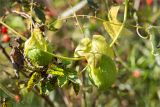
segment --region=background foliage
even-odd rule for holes
[[[154,107],[160,107],[160,79],[159,77],[160,73],[159,38],[159,27],[160,19],[159,21],[160,11],[159,7],[160,1],[158,0],[130,0],[129,5],[127,19],[125,26],[116,43],[114,46],[115,56],[116,56],[115,61],[118,71],[118,76],[115,83],[106,91],[100,91],[94,86],[92,85],[85,70],[80,77],[83,83],[78,94],[75,93],[73,87],[69,85],[62,88],[56,88],[45,95],[41,95],[34,90],[26,94],[24,90],[23,91],[24,84],[20,84],[20,87],[17,87],[18,82],[15,78],[14,70],[12,65],[5,55],[3,49],[9,54],[11,50],[9,44],[12,44],[15,34],[9,29],[8,33],[11,38],[10,42],[4,43],[2,41],[2,34],[0,34],[1,41],[0,42],[1,47],[0,58],[0,82],[9,92],[20,96],[20,101],[15,100],[2,89],[0,91],[1,100],[6,97],[6,103],[11,107],[43,107],[51,106],[60,107],[79,107],[83,106],[94,107]],[[66,19],[57,23],[55,22],[58,16],[63,16],[67,10],[83,2],[79,0],[50,0],[46,1],[40,0],[35,0],[37,3],[42,5],[42,7],[37,8],[33,15],[36,21],[40,23],[46,20],[49,23],[44,26],[50,29],[45,31],[49,41],[52,45],[54,47],[55,53],[67,56],[72,57],[75,49],[79,42],[84,36],[89,37],[95,34],[99,34],[104,36],[109,44],[112,42],[109,31],[108,34],[102,21],[96,19],[98,18],[110,21],[108,17],[109,9],[113,6],[120,6],[117,16],[116,22],[112,23],[122,23],[124,11],[124,0],[88,0],[82,8],[76,12],[77,17],[79,22],[77,22],[75,17]],[[29,23],[27,19],[21,16],[23,14],[18,14],[14,11],[24,11],[29,14],[30,7],[27,3],[25,5],[25,0],[0,0],[0,16],[5,18],[5,23],[18,32],[28,37],[30,34]],[[76,61],[75,64],[76,71],[81,71],[85,66],[86,61]],[[146,30],[151,26],[150,32],[153,38],[148,38],[148,33]],[[29,80],[24,77],[22,83]],[[115,31],[117,26],[113,24],[113,28]],[[78,17],[78,15],[88,15],[83,17]],[[138,17],[137,21],[135,17]],[[139,32],[142,35],[138,35]],[[95,17],[88,17],[93,16]]]

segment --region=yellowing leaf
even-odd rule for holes
[[[64,73],[59,71],[55,71],[51,69],[47,70],[47,73],[50,74],[60,76],[64,76]]]
[[[75,56],[85,56],[86,59],[88,63],[89,73],[90,79],[93,83],[95,85],[100,89],[105,90],[113,84],[116,78],[117,74],[116,66],[115,65],[113,60],[111,59],[114,57],[114,53],[112,48],[110,47],[109,46],[105,39],[102,35],[93,35],[92,41],[88,38],[83,39],[77,47],[75,51]]]
[[[89,38],[85,38],[81,40],[79,44],[75,50],[74,56],[77,57],[82,56],[86,56],[86,54],[90,52],[91,46],[91,40]]]
[[[120,6],[112,6],[110,10],[109,11],[108,15],[109,21],[117,21],[117,17]]]
[[[120,28],[122,23],[117,20],[117,17],[118,11],[120,7],[121,6],[115,6],[111,7],[111,9],[109,10],[108,17],[109,21],[107,21],[103,22],[104,27],[105,29],[108,33],[112,39],[114,39],[118,32]]]
[[[92,51],[90,52],[96,53],[103,54],[108,56],[112,58],[114,57],[114,53],[112,48],[108,46],[110,45],[107,43],[105,38],[101,35],[93,35],[92,42],[92,50],[91,48]]]
[[[63,20],[56,19],[58,20],[49,22],[47,26],[49,30],[53,31],[57,31],[59,29],[63,26]]]

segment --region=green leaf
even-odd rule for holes
[[[58,82],[58,86],[61,87],[62,87],[67,84],[68,80],[67,81],[67,76],[65,75],[61,77],[60,76],[57,78]]]
[[[48,23],[47,24],[48,29],[52,31],[56,31],[60,29],[63,25],[63,20],[55,20],[57,21],[52,21]]]
[[[50,68],[55,71],[64,72],[64,70],[63,69],[56,66],[57,65],[52,65]]]
[[[41,95],[46,93],[46,81],[44,79],[40,81],[40,93]]]
[[[26,31],[26,26],[23,19],[22,18],[22,17],[16,15],[10,14],[8,15],[7,16],[5,19],[6,24],[8,25],[17,31],[22,32]],[[17,22],[18,22],[18,23],[17,24]]]
[[[38,81],[40,78],[40,74],[38,72],[34,72],[30,78],[27,84],[27,90],[30,91]]]
[[[118,32],[120,28],[122,23],[117,20],[117,17],[120,6],[115,6],[111,7],[111,9],[109,10],[108,17],[109,21],[107,21],[103,22],[104,27],[105,29],[108,33],[112,39],[114,39]]]
[[[94,8],[96,11],[98,9],[98,5],[93,1],[95,0],[87,0],[88,3],[90,7]]]
[[[48,75],[49,74],[60,76],[64,76],[64,70],[63,69],[56,66],[57,65],[52,64],[48,70],[47,71]]]
[[[54,90],[57,85],[56,81],[55,83],[52,83],[52,82],[48,80],[46,83],[46,88],[49,92],[53,90]]]
[[[46,71],[48,72],[46,73],[59,76],[64,76],[64,73],[59,71],[55,71],[55,70],[50,69]]]
[[[87,55],[90,51],[91,47],[91,40],[89,38],[85,38],[81,40],[79,44],[75,50],[74,55],[75,57],[86,56],[86,53]]]
[[[114,57],[114,53],[113,50],[106,41],[106,39],[101,35],[93,35],[92,41],[92,45],[91,52],[93,53],[104,54],[112,58]]]
[[[90,78],[92,83],[98,87],[100,89],[105,90],[113,84],[116,78],[117,74],[117,72],[116,67],[112,59],[114,57],[114,53],[112,48],[110,47],[106,41],[106,39],[101,35],[93,35],[93,37],[91,41],[89,38],[85,38],[80,41],[80,43],[77,47],[75,51],[75,55],[76,57],[81,56],[85,56],[88,63],[88,69]],[[81,82],[78,78],[76,74],[68,74],[68,77],[70,81],[76,84],[81,84]],[[82,51],[79,51],[80,50]]]
[[[78,94],[80,89],[80,85],[79,84],[71,83],[73,84],[73,88],[76,94],[77,96]]]
[[[40,29],[36,28],[33,31],[33,33],[29,39],[25,42],[24,49],[24,55],[31,60],[32,64],[40,66],[44,66],[50,63],[52,59],[52,56],[51,55],[46,52],[48,52],[52,53],[53,49],[46,39],[42,36],[42,31],[41,33]]]
[[[34,10],[37,17],[38,17],[44,24],[46,20],[45,15],[41,9],[37,7],[35,7]]]
[[[77,73],[69,73],[68,76],[68,80],[69,80],[74,83],[77,84],[82,85],[82,83],[80,79],[78,77]]]
[[[109,57],[105,55],[102,55],[100,56],[96,59],[92,56],[89,56],[89,58],[93,60],[88,60],[90,61],[88,62],[89,66],[89,75],[92,83],[93,82],[99,89],[103,90],[107,90],[115,81],[117,76],[117,72],[116,67],[112,59]],[[99,60],[98,61],[99,63],[95,66],[93,63],[94,60]],[[97,56],[96,54],[95,56]]]

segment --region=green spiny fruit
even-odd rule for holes
[[[24,54],[32,63],[32,64],[40,66],[44,66],[49,64],[51,62],[52,58],[52,56],[48,53],[52,53],[53,50],[51,46],[48,42],[49,41],[45,40],[41,33],[41,31],[37,28],[35,28],[32,35],[31,36],[25,43],[24,48]]]

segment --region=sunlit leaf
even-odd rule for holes
[[[64,76],[64,73],[59,71],[55,71],[55,70],[50,69],[46,71],[48,72],[46,73],[59,76]]]
[[[104,27],[105,29],[113,40],[114,38],[117,34],[120,28],[122,23],[117,20],[117,17],[118,11],[120,7],[121,6],[115,6],[111,7],[111,9],[109,10],[108,17],[109,21],[107,21],[103,22]]]
[[[117,18],[118,13],[120,6],[112,6],[109,11],[108,15],[109,21],[118,21]]]
[[[94,53],[104,54],[112,58],[114,57],[114,53],[113,50],[106,41],[106,39],[101,35],[93,35],[92,41],[92,45],[91,52]]]
[[[30,78],[27,84],[27,90],[30,91],[38,81],[40,77],[40,74],[38,72],[34,72]]]
[[[81,40],[79,44],[75,50],[74,56],[77,57],[82,56],[86,56],[86,53],[87,55],[90,51],[91,47],[91,40],[89,38],[85,38]]]
[[[49,22],[47,25],[48,29],[52,31],[56,31],[60,29],[63,25],[63,20],[57,20],[55,21],[56,20]]]

